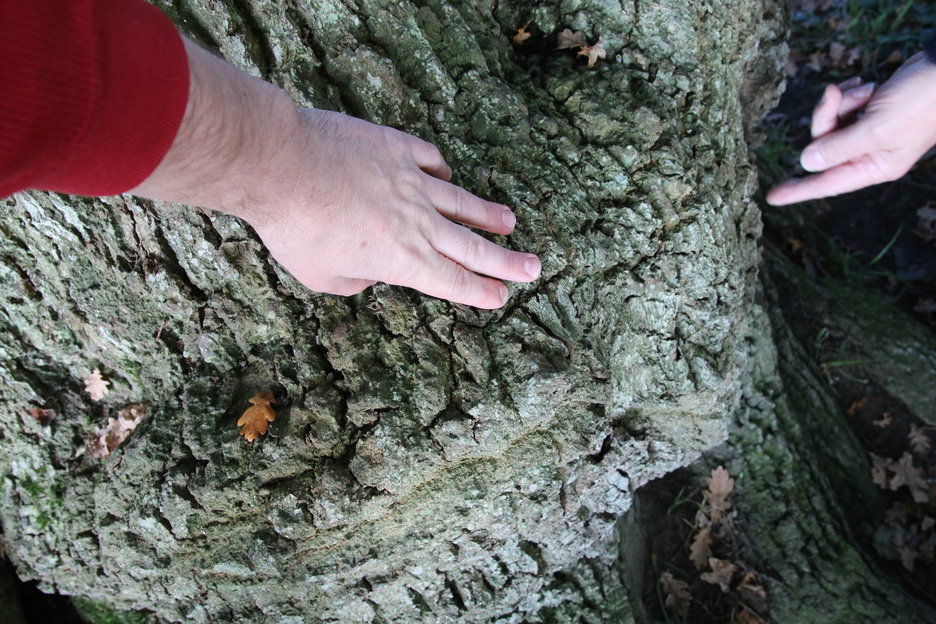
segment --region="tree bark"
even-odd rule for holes
[[[272,262],[251,230],[237,218],[125,197],[95,200],[31,192],[7,200],[0,224],[0,329],[3,495],[0,511],[8,554],[21,575],[55,591],[144,612],[166,622],[625,622],[640,618],[640,540],[654,520],[628,514],[639,486],[695,459],[733,434],[738,445],[775,438],[785,460],[770,466],[754,453],[733,459],[758,479],[790,474],[804,434],[795,415],[797,401],[828,401],[815,379],[804,378],[769,289],[765,295],[758,278],[760,221],[747,142],[755,123],[775,98],[784,56],[784,8],[779,0],[517,2],[178,0],[159,3],[182,29],[244,69],[276,82],[306,105],[339,110],[408,131],[438,144],[466,189],[515,208],[519,223],[509,245],[541,254],[544,276],[533,285],[515,285],[505,310],[483,313],[380,285],[350,300],[310,293]],[[854,475],[845,459],[838,474],[816,464],[816,493],[797,514],[826,527],[808,547],[836,546],[836,558],[788,551],[809,529],[796,523],[775,535],[784,513],[772,507],[752,520],[751,530],[771,558],[826,565],[815,572],[867,590],[875,579],[848,539],[832,483]],[[809,588],[785,568],[779,582],[778,621],[854,621],[844,603],[835,618],[797,619],[796,605],[818,605],[839,589]],[[104,461],[88,457],[88,435],[134,403],[147,406],[141,426]],[[250,444],[234,424],[253,394],[267,389],[276,395],[277,418],[267,435]],[[609,54],[592,68],[554,45],[555,34],[567,27],[604,40]],[[889,622],[917,608],[898,591],[890,598],[873,591],[854,600]],[[97,403],[84,393],[82,379],[96,367],[111,381],[110,393]],[[510,37],[530,19],[542,33],[516,47]],[[35,407],[55,410],[48,424],[30,415]],[[806,487],[798,477],[780,491]]]

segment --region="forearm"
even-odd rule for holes
[[[216,57],[189,40],[184,40],[190,71],[189,97],[184,118],[174,142],[163,160],[147,179],[129,192],[139,196],[193,205],[233,214],[254,223],[271,217],[262,213],[263,202],[250,195],[257,186],[252,181],[264,176],[275,175],[276,162],[283,156],[276,148],[283,138],[295,136],[301,124],[295,105],[282,90],[271,84],[251,76]],[[280,149],[289,149],[289,145],[280,145]]]

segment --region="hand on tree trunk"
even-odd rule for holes
[[[529,282],[539,277],[541,266],[536,255],[508,250],[489,241],[458,223],[498,234],[512,233],[516,218],[507,206],[483,200],[449,182],[452,172],[435,146],[411,135],[334,112],[297,108],[279,88],[244,73],[186,40],[191,76],[189,102],[178,136],[160,166],[131,193],[222,211],[241,217],[253,226],[275,259],[311,290],[343,295],[354,294],[379,281],[414,288],[425,294],[485,309],[501,308],[509,297],[502,280]]]

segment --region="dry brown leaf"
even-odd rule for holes
[[[738,569],[737,565],[729,561],[712,557],[708,560],[712,571],[703,573],[700,578],[705,582],[718,585],[724,593],[730,592],[732,579],[735,573]]]
[[[927,502],[929,498],[928,491],[928,483],[923,479],[919,469],[913,466],[913,459],[911,453],[904,453],[898,462],[891,462],[890,469],[894,471],[894,475],[891,479],[889,485],[890,489],[896,490],[905,485],[909,488],[914,500],[918,503],[923,503]]]
[[[896,548],[901,560],[901,563],[906,570],[913,572],[915,565],[915,561],[919,554],[914,550],[905,546],[900,546]]]
[[[886,523],[896,527],[904,524],[908,521],[910,509],[909,509],[907,504],[900,502],[893,504],[889,509],[885,511],[885,519]]]
[[[696,569],[700,570],[706,567],[712,555],[711,548],[712,542],[711,527],[705,527],[697,532],[690,546],[690,560]]]
[[[583,32],[581,31],[572,32],[570,29],[566,28],[558,34],[557,49],[569,49],[576,48],[587,45],[587,43]]]
[[[821,50],[817,50],[808,56],[806,66],[817,72],[821,72],[826,64],[826,55]]]
[[[578,56],[586,56],[588,59],[588,67],[593,67],[598,58],[606,58],[606,51],[604,45],[604,41],[603,37],[599,37],[599,40],[593,45],[582,45],[578,52]]]
[[[881,419],[873,421],[873,425],[880,428],[886,428],[892,424],[893,418],[891,412],[884,412]]]
[[[665,606],[673,611],[682,618],[686,617],[691,600],[687,583],[674,577],[668,572],[664,572],[661,576],[660,581],[666,595]]]
[[[766,592],[757,576],[754,572],[747,572],[738,586],[737,590],[744,602],[749,605],[756,611],[761,612],[765,612],[767,608],[767,599]],[[760,621],[759,617],[756,621]]]
[[[236,423],[238,427],[243,427],[240,432],[249,443],[259,436],[268,433],[268,423],[275,421],[275,411],[270,405],[276,402],[271,391],[266,391],[261,393],[257,393],[248,400],[253,405],[243,413]]]
[[[872,460],[873,462],[871,470],[872,479],[873,483],[884,489],[889,489],[889,482],[888,469],[890,466],[890,461],[875,454],[871,453]]]
[[[147,405],[139,404],[132,404],[118,412],[116,418],[109,418],[105,427],[95,429],[91,434],[88,441],[89,456],[93,458],[106,458],[134,431],[141,421],[147,409]]]
[[[908,437],[911,447],[916,454],[922,455],[930,449],[931,441],[927,432],[929,428],[923,427],[919,427],[915,424],[911,426],[911,430]]]
[[[708,488],[703,491],[703,495],[712,510],[711,516],[712,522],[717,522],[723,512],[727,511],[731,506],[727,499],[734,487],[734,481],[730,476],[727,470],[723,466],[719,466],[711,472],[711,476],[706,478]]]
[[[865,396],[855,401],[847,408],[846,413],[850,417],[855,415],[869,400],[869,397]]]
[[[523,26],[519,27],[516,34],[512,36],[512,41],[514,45],[520,45],[524,42],[531,37],[531,33],[525,29],[530,25],[531,21],[527,21]]]
[[[35,407],[32,407],[30,411],[31,416],[39,422],[43,426],[47,426],[56,419],[56,414],[54,410]]]
[[[840,65],[843,59],[847,49],[845,45],[839,42],[832,42],[829,46],[829,57],[833,64]]]
[[[111,382],[104,380],[98,368],[94,368],[92,372],[83,379],[86,392],[93,401],[100,401],[109,391],[108,386]]]
[[[863,51],[861,47],[856,45],[848,51],[844,64],[848,67],[852,66],[859,62],[861,59]]]
[[[884,64],[898,64],[904,60],[902,50],[896,49],[885,59]]]

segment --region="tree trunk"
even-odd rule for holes
[[[750,477],[751,534],[779,569],[771,607],[782,622],[852,622],[863,612],[896,623],[918,607],[876,577],[851,543],[834,485],[855,476],[863,460],[835,420],[809,423],[843,440],[837,465],[806,453],[800,404],[828,401],[819,381],[806,375],[772,293],[758,281],[760,221],[747,142],[750,129],[775,98],[784,55],[781,0],[491,2],[246,0],[178,0],[159,3],[180,27],[239,66],[278,83],[304,104],[339,110],[406,130],[438,144],[465,188],[515,208],[519,224],[508,245],[541,254],[544,276],[533,285],[515,285],[505,310],[483,313],[380,285],[350,300],[309,293],[269,258],[251,229],[233,217],[123,197],[95,201],[42,193],[21,194],[5,202],[0,241],[0,326],[3,492],[0,510],[8,554],[22,577],[40,579],[46,589],[149,613],[168,622],[626,622],[641,618],[641,541],[656,521],[632,506],[638,487],[694,460],[735,431],[732,460]],[[93,459],[89,438],[130,405],[146,406],[140,426],[105,459]],[[253,394],[270,389],[278,415],[266,436],[248,444],[234,425]],[[554,43],[565,27],[605,40],[608,56],[592,68]],[[96,367],[111,384],[101,401],[90,400],[81,381]],[[510,37],[529,20],[537,30],[531,40],[515,46]],[[757,501],[776,482],[776,502]],[[800,607],[831,614],[798,618]]]

